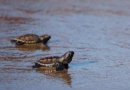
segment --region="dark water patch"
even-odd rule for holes
[[[0,47],[0,49],[14,49],[14,47],[12,46],[3,46],[5,47]]]
[[[27,44],[25,45],[16,45],[15,48],[20,51],[36,51],[36,50],[49,51],[50,49],[50,47],[46,45],[38,44],[30,44],[32,45]]]
[[[4,22],[5,21],[9,23],[10,24],[26,24],[28,22],[34,22],[36,20],[32,18],[18,17],[13,17],[5,16],[1,16],[0,19],[1,22]]]
[[[22,8],[16,10],[29,14],[32,14],[41,12],[43,10],[35,10],[29,9],[31,10],[25,9],[20,9]]]
[[[34,70],[31,68],[26,68],[14,67],[13,65],[9,67],[8,65],[8,68],[0,68],[2,70],[5,72],[9,72],[12,73],[16,72],[17,74],[17,71],[24,72],[28,71],[26,72]]]
[[[0,57],[1,60],[12,61],[13,60],[24,59],[29,57],[24,56],[26,57]]]
[[[69,48],[71,47],[65,46],[52,46],[50,47],[59,48]]]

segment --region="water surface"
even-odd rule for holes
[[[109,90],[129,90],[130,68],[130,21],[130,10],[129,12],[130,6],[129,0],[67,0],[0,0],[0,40],[0,89],[3,90],[34,90],[38,89],[49,90]],[[31,66],[34,65],[34,62],[45,56],[52,56],[56,55],[60,56],[68,51],[74,51],[75,53],[74,57],[72,61],[69,66],[69,69],[66,71],[55,72],[55,69],[32,69]],[[47,46],[41,47],[41,45],[23,46],[16,46],[10,43],[10,39],[13,39],[19,36],[28,33],[34,33],[38,35],[49,34],[52,38],[47,44]]]

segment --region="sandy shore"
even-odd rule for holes
[[[0,0],[0,90],[56,90],[129,90],[130,86],[128,81],[130,78],[130,16],[130,5],[129,0]],[[56,55],[61,56],[66,52],[72,50],[76,53],[72,61],[69,65],[68,71],[57,72],[53,69],[32,69],[31,66],[34,65],[34,62],[45,56],[52,56]],[[10,43],[10,40],[27,33],[34,33],[39,35],[48,34],[52,36],[51,40],[47,44],[47,46],[41,47],[41,45],[23,46],[16,46]]]

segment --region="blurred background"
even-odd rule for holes
[[[130,0],[0,0],[0,89],[3,90],[34,90],[38,89],[49,90],[102,90],[129,90],[130,86],[128,81],[130,78],[130,15]],[[74,57],[72,61],[69,65],[69,69],[66,71],[55,72],[55,70],[50,69],[46,69],[42,70],[40,69],[36,70],[31,68],[35,61],[47,56],[59,56],[63,55],[66,51],[74,51],[75,53]],[[51,38],[45,47],[37,46],[16,46],[10,43],[10,40],[27,33],[31,33],[39,35],[39,36],[45,34],[51,35]]]

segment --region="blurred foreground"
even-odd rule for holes
[[[41,90],[39,89],[46,90],[129,90],[130,86],[129,84],[130,74],[130,29],[130,5],[129,0],[0,0],[0,49],[0,90]],[[59,56],[72,49],[75,53],[73,60],[70,64],[70,68],[66,71],[56,72],[52,69],[40,69],[34,70],[30,67],[35,64],[33,63],[43,57],[48,56],[58,55]],[[46,34],[51,35],[51,39],[46,46],[37,45],[27,46],[16,46],[10,43],[10,39],[13,39],[19,36],[28,33],[34,33],[39,35]]]

